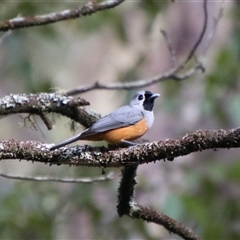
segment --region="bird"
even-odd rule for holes
[[[105,141],[112,144],[124,143],[130,145],[136,145],[136,143],[131,142],[131,141],[141,137],[150,129],[154,121],[154,117],[153,110],[155,98],[159,98],[160,94],[154,94],[149,91],[142,90],[137,92],[131,100],[128,105],[123,106],[115,110],[109,114],[101,118],[91,125],[90,127],[79,134],[60,143],[50,148],[50,151],[52,151],[79,140],[100,141]]]

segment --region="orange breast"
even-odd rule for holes
[[[137,124],[126,127],[121,128],[107,131],[105,132],[99,133],[95,135],[89,136],[84,138],[83,140],[97,141],[101,141],[104,140],[110,143],[118,143],[122,141],[123,140],[133,140],[138,138],[145,134],[148,129],[147,126],[145,119],[144,119],[137,123]]]

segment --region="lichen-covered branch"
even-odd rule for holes
[[[132,201],[129,215],[133,218],[140,219],[144,220],[148,222],[152,222],[163,226],[171,233],[172,233],[176,234],[184,239],[189,240],[195,240],[199,239],[198,236],[194,234],[191,230],[179,222],[173,219],[162,213],[160,213],[147,207],[144,207],[140,205],[133,202]]]
[[[118,198],[117,209],[119,216],[127,215],[133,218],[141,219],[145,221],[155,223],[163,226],[171,233],[177,234],[179,236],[185,239],[193,240],[197,240],[198,238],[192,231],[179,222],[173,219],[162,213],[153,210],[147,207],[143,207],[134,201],[134,194],[135,186],[137,183],[135,179],[136,175],[137,167],[139,166],[135,165],[133,166],[129,166],[125,167],[122,171],[122,176],[118,190]]]
[[[112,150],[104,147],[93,147],[86,145],[78,145],[74,147],[66,147],[53,151],[49,151],[50,144],[46,144],[32,141],[25,141],[8,140],[0,142],[0,160],[9,159],[18,159],[36,161],[45,163],[61,165],[62,164],[84,166],[111,167],[129,166],[153,162],[166,159],[172,159],[180,156],[184,156],[194,152],[203,151],[208,149],[227,148],[240,148],[240,128],[227,130],[199,130],[191,134],[187,134],[180,138],[173,140],[168,140],[156,142],[153,142],[128,148]]]
[[[40,93],[38,94],[12,94],[0,98],[0,115],[7,115],[17,113],[31,113],[33,114],[41,112],[51,112],[62,111],[58,109],[61,106],[68,108],[80,106],[85,106],[90,104],[85,99],[68,97],[69,96],[53,93]]]
[[[67,117],[81,124],[86,127],[88,127],[100,117],[98,115],[83,107],[84,106],[89,105],[89,102],[79,97],[75,98],[60,94],[54,93],[40,93],[38,94],[13,94],[0,98],[0,116],[23,113],[34,114],[39,115],[40,117],[46,125],[48,129],[51,128],[51,124],[49,120],[45,114],[52,113],[57,113]]]
[[[105,10],[116,7],[117,6],[123,2],[125,1],[123,0],[107,0],[103,2],[99,3],[90,0],[81,6],[74,9],[65,10],[60,12],[51,13],[43,15],[35,16],[17,17],[9,20],[5,20],[0,22],[0,31],[7,31],[11,29],[16,29],[44,25],[61,21],[66,20],[74,19],[89,15],[90,15],[99,11]]]
[[[135,179],[138,165],[133,165],[135,166],[129,166],[125,167],[122,171],[122,176],[118,190],[118,197],[117,210],[118,214],[120,217],[124,215],[129,215],[131,207],[130,204],[132,201],[134,197],[134,191],[136,183],[137,183]]]

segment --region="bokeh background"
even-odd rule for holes
[[[203,23],[203,3],[199,1],[143,1],[127,1],[114,9],[101,12],[82,18],[34,28],[15,30],[5,38],[1,38],[0,49],[0,95],[4,96],[13,93],[31,93],[57,91],[64,91],[98,82],[105,83],[122,82],[148,78],[172,68],[169,51],[160,30],[165,30],[172,42],[178,62],[184,60],[199,36]],[[18,181],[0,178],[0,239],[180,239],[176,236],[169,234],[163,227],[126,217],[119,218],[115,208],[120,169],[107,169],[106,173],[113,172],[114,180],[108,182],[92,184],[72,184]],[[199,129],[224,129],[238,127],[240,122],[239,67],[240,53],[240,7],[238,1],[208,1],[209,22],[205,36],[197,51],[197,56],[207,69],[205,73],[198,72],[188,79],[180,82],[170,80],[148,87],[147,90],[160,93],[161,97],[156,100],[154,127],[144,136],[150,140],[161,140],[180,137]],[[139,167],[137,181],[136,198],[142,205],[149,206],[178,220],[189,227],[204,239],[240,239],[240,164],[239,149],[231,150],[206,151],[177,158],[172,162],[158,162]],[[55,115],[51,116],[55,122],[55,129],[49,132],[36,116],[34,127],[30,122],[24,121],[25,115],[14,115],[1,118],[0,131],[0,139],[35,140],[50,143],[56,143],[72,135],[69,119]],[[0,162],[0,171],[4,173],[29,176],[74,177],[95,177],[102,175],[102,169],[64,166],[48,166],[38,163],[11,161]],[[65,1],[56,2],[22,1],[0,1],[0,21],[20,16],[45,14],[79,6],[79,2]],[[95,90],[81,95],[91,102],[91,109],[103,115],[128,102],[135,91],[117,91]],[[221,8],[223,13],[216,29],[215,25]],[[76,132],[83,130],[80,125]]]

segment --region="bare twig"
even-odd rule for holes
[[[44,25],[61,21],[66,20],[74,19],[89,15],[90,15],[99,11],[105,10],[107,9],[114,8],[126,0],[106,0],[106,1],[99,3],[94,3],[93,1],[89,1],[81,6],[74,9],[66,10],[60,12],[54,13],[50,13],[45,15],[33,16],[23,17],[19,17],[8,20],[7,20],[0,22],[0,31],[7,31],[10,29],[14,29],[30,27]]]
[[[13,32],[10,30],[6,32],[0,37],[0,46],[4,41],[4,40]]]
[[[204,20],[203,27],[200,35],[198,39],[191,50],[190,51],[189,55],[188,56],[184,62],[183,66],[187,64],[192,58],[194,55],[204,36],[207,28],[208,18],[207,4],[207,0],[204,0],[203,4]]]
[[[44,182],[48,182],[48,181],[52,182],[71,183],[93,183],[97,182],[108,181],[113,179],[113,174],[111,173],[105,176],[103,176],[92,178],[56,178],[41,176],[30,177],[24,176],[17,176],[1,173],[0,172],[0,177],[2,177],[15,180],[22,180],[31,181]]]
[[[0,142],[0,160],[9,159],[19,159],[28,160],[58,165],[62,164],[83,166],[110,167],[115,167],[128,166],[148,163],[166,159],[172,159],[180,156],[184,156],[194,152],[203,151],[208,149],[227,148],[240,148],[240,128],[236,129],[226,130],[199,130],[191,134],[188,134],[179,139],[147,143],[128,148],[114,150],[110,150],[104,147],[92,147],[87,145],[71,147],[64,147],[54,151],[49,151],[50,145],[32,141],[25,141],[8,140]]]
[[[36,122],[34,116],[35,115],[28,114],[26,117],[20,116],[21,119],[23,119],[23,124],[18,124],[21,126],[19,127],[24,127],[28,128],[33,129],[36,131],[38,130],[38,126],[36,126]]]
[[[42,112],[41,113],[40,111],[39,116],[42,120],[46,126],[48,130],[54,129],[53,128],[53,122],[49,119],[47,115]]]
[[[142,79],[130,82],[120,83],[114,83],[104,84],[97,82],[94,84],[90,86],[84,87],[80,87],[70,90],[66,92],[67,95],[72,96],[86,92],[94,90],[128,90],[145,87],[152,85],[159,82],[171,79],[176,80],[181,80],[186,79],[193,75],[197,70],[202,69],[202,65],[198,62],[189,70],[179,76],[177,73],[178,69],[179,71],[179,67],[174,68],[167,72],[162,74],[156,75],[156,76],[149,79]]]
[[[177,65],[176,58],[176,53],[174,48],[173,48],[171,39],[169,38],[165,30],[160,30],[165,40],[170,54],[171,60],[171,64],[174,69]]]
[[[208,19],[207,4],[207,0],[204,0],[203,4],[204,16],[204,21],[202,30],[200,35],[190,52],[183,63],[168,71],[166,73],[160,74],[156,76],[149,79],[142,79],[130,82],[120,83],[116,83],[104,84],[97,82],[94,84],[90,86],[84,87],[80,87],[67,91],[66,94],[71,96],[98,89],[111,90],[127,90],[145,87],[152,85],[159,82],[172,79],[177,81],[184,80],[188,78],[194,74],[197,70],[201,70],[204,71],[204,68],[202,64],[198,61],[196,61],[195,65],[189,70],[188,70],[180,76],[179,77],[178,72],[184,68],[185,68],[186,64],[191,60],[195,53],[202,40],[207,28]]]
[[[221,3],[221,6],[219,10],[218,14],[214,19],[214,23],[212,28],[212,32],[211,30],[208,37],[208,41],[206,42],[208,42],[207,46],[205,50],[206,53],[208,49],[211,44],[212,41],[214,36],[217,29],[217,27],[223,15],[223,11],[224,9],[223,4],[223,0]]]

